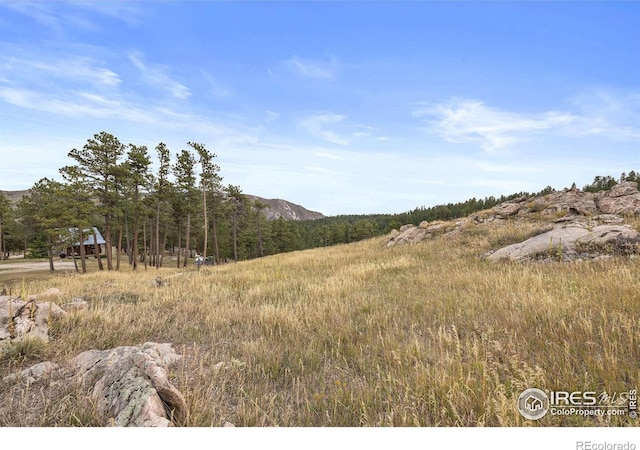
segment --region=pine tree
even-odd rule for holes
[[[195,169],[196,161],[192,153],[187,150],[183,150],[178,154],[176,163],[173,167],[173,173],[176,178],[176,193],[181,206],[179,215],[186,214],[185,245],[186,253],[183,266],[187,268],[188,260],[190,255],[192,215],[195,213],[195,209],[198,205],[198,200],[196,188],[196,178]],[[180,260],[178,255],[178,267],[180,267]],[[179,247],[179,255],[181,251]]]
[[[138,249],[141,213],[144,207],[142,200],[142,195],[147,192],[151,184],[151,179],[150,168],[151,160],[148,154],[148,150],[146,146],[137,146],[129,143],[129,149],[126,164],[128,175],[126,186],[129,193],[130,203],[130,213],[133,218],[133,234],[131,248],[130,263],[133,270],[137,270],[138,255],[139,251]]]
[[[220,192],[222,178],[219,174],[221,168],[212,161],[217,155],[208,151],[204,145],[199,143],[187,142],[199,155],[199,162],[201,167],[200,180],[200,185],[202,192],[203,208],[204,230],[203,256],[206,260],[207,255],[208,237],[208,230],[209,226],[207,204],[208,193]],[[217,243],[217,228],[215,222],[215,213],[213,219],[214,242],[216,262],[219,263],[219,249]]]
[[[69,152],[68,156],[76,161],[76,165],[60,169],[63,174],[74,170],[77,178],[91,188],[100,208],[101,213],[104,219],[107,262],[108,269],[113,271],[112,254],[112,220],[117,215],[118,201],[118,181],[121,180],[124,168],[120,160],[125,151],[125,146],[114,136],[105,132],[101,132],[88,141],[81,150],[73,149]]]

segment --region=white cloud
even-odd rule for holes
[[[149,123],[155,120],[150,112],[133,104],[106,98],[96,94],[84,92],[68,92],[61,96],[27,89],[9,88],[0,88],[0,98],[7,103],[24,108],[72,117],[114,118],[124,120],[130,120]]]
[[[28,58],[6,57],[0,57],[0,67],[3,71],[5,76],[2,81],[9,83],[13,80],[22,83],[30,83],[39,84],[45,81],[49,81],[53,78],[65,83],[74,82],[82,82],[98,86],[114,87],[120,84],[121,80],[118,74],[105,67],[99,62],[89,57],[83,57],[68,55],[64,55],[52,58],[44,54],[32,55]]]
[[[332,152],[322,151],[317,151],[313,153],[313,154],[318,157],[323,158],[335,160],[343,160],[343,158],[338,154]]]
[[[191,94],[189,89],[183,84],[170,77],[167,73],[169,69],[165,66],[161,65],[145,63],[142,59],[142,55],[138,52],[130,52],[129,59],[137,69],[141,72],[143,81],[161,90],[169,92],[173,97],[184,100],[188,98]]]
[[[85,10],[123,22],[129,25],[135,24],[142,20],[144,8],[134,2],[100,1],[82,1],[80,2],[70,2],[71,5]]]
[[[328,60],[318,60],[304,59],[294,56],[284,62],[285,66],[290,70],[300,76],[313,79],[318,79],[333,80],[337,77],[338,69],[338,65],[334,57],[332,57]]]
[[[571,102],[585,119],[582,127],[573,131],[577,134],[605,136],[615,140],[640,140],[640,92],[625,92],[596,88],[581,93],[572,98]]]
[[[65,33],[70,26],[85,30],[93,31],[103,25],[105,16],[131,25],[140,21],[143,11],[137,4],[130,2],[99,1],[65,2],[43,1],[0,1],[0,7],[22,14],[30,18],[40,25],[44,26],[60,35]]]
[[[448,142],[455,143],[479,143],[487,153],[506,149],[515,144],[543,136],[582,137],[592,135],[597,135],[612,139],[636,140],[640,139],[640,96],[636,94],[616,95],[592,92],[578,97],[573,101],[578,110],[574,112],[553,110],[540,113],[525,113],[500,109],[487,106],[483,101],[455,98],[447,102],[438,104],[423,104],[413,111],[413,116],[420,119],[426,119],[428,130]]]
[[[305,118],[299,122],[299,127],[316,137],[331,143],[343,146],[350,145],[355,141],[370,137],[375,129],[369,126],[350,122],[346,115],[329,112],[319,112]]]
[[[430,130],[448,142],[457,143],[479,142],[484,150],[488,152],[504,149],[517,142],[539,134],[552,131],[576,122],[580,119],[571,114],[552,111],[540,114],[529,115],[487,107],[482,101],[466,99],[454,99],[444,104],[428,105],[418,109],[413,114],[416,118],[428,117],[428,121]]]
[[[270,110],[266,110],[265,112],[267,119],[265,120],[270,121],[272,121],[277,120],[280,116],[280,114],[276,112]]]
[[[308,117],[300,122],[301,127],[313,135],[329,142],[340,145],[348,145],[350,141],[349,137],[340,134],[328,128],[330,126],[342,123],[346,118],[348,116],[329,112],[325,112]]]

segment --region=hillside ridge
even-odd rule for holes
[[[326,217],[322,213],[310,210],[302,206],[283,199],[267,199],[259,196],[247,194],[247,197],[253,200],[257,200],[267,205],[262,212],[268,220],[276,220],[281,217],[287,220],[303,221],[320,219]],[[30,190],[26,190],[8,191],[0,190],[0,193],[4,193],[13,205],[17,204],[22,198],[30,193]]]

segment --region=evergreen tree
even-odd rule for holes
[[[187,267],[191,246],[191,232],[192,216],[196,211],[199,202],[196,189],[196,175],[195,170],[196,160],[189,150],[183,150],[177,156],[177,160],[173,168],[173,173],[176,178],[176,187],[177,201],[181,206],[174,209],[179,212],[181,224],[182,214],[186,215],[185,244],[186,251],[183,266]],[[178,258],[178,267],[180,267],[180,252]]]
[[[155,203],[156,207],[155,228],[155,251],[154,264],[156,268],[161,267],[163,255],[166,245],[166,229],[165,232],[165,238],[162,245],[160,244],[161,210],[166,206],[171,194],[171,184],[168,178],[171,168],[170,152],[164,143],[160,143],[155,147],[158,154],[159,164],[158,175],[155,181]]]
[[[91,188],[97,201],[104,220],[107,264],[108,270],[113,270],[112,255],[112,219],[117,215],[118,201],[118,180],[122,179],[123,166],[120,160],[125,151],[125,146],[114,136],[105,132],[101,132],[88,141],[81,150],[73,149],[69,152],[68,156],[76,161],[76,165],[61,169],[62,173],[74,172],[76,177]]]
[[[129,259],[129,262],[133,270],[137,269],[139,246],[140,222],[144,205],[143,200],[143,195],[147,193],[150,187],[152,179],[150,172],[151,159],[148,154],[148,150],[146,146],[137,146],[129,143],[129,150],[127,154],[126,168],[129,175],[127,179],[126,187],[129,194],[129,214],[133,220],[133,229]]]
[[[12,219],[13,214],[12,213],[11,203],[7,197],[3,192],[0,192],[0,259],[8,259],[7,240],[7,232],[9,228],[9,224]]]
[[[203,208],[204,230],[203,255],[206,261],[207,252],[209,221],[207,203],[208,193],[216,193],[220,191],[222,178],[219,174],[221,168],[212,161],[217,154],[209,152],[203,144],[198,143],[188,142],[188,145],[192,147],[197,153],[199,157],[199,163],[201,167],[200,180],[200,185],[202,192]],[[219,264],[219,252],[217,230],[215,219],[215,210],[214,208],[213,223],[214,241],[215,261]]]
[[[233,247],[233,255],[234,261],[238,262],[238,232],[240,219],[245,216],[248,205],[248,199],[242,192],[239,186],[228,185],[225,189],[228,196],[228,201],[230,205],[230,211]]]
[[[64,192],[64,186],[60,183],[47,178],[43,178],[36,183],[30,190],[30,195],[23,197],[23,212],[30,215],[34,220],[37,228],[46,241],[46,251],[49,261],[50,272],[55,271],[53,257],[54,246],[62,244],[68,233],[65,228],[68,224],[68,218],[64,213],[66,209],[64,201],[65,197]]]

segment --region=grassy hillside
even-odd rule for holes
[[[83,350],[142,344],[146,341],[169,342],[185,357],[171,375],[190,406],[189,426],[219,426],[228,421],[240,426],[565,426],[624,425],[634,423],[626,417],[587,418],[547,416],[536,422],[524,420],[516,410],[516,399],[524,388],[618,392],[636,388],[639,380],[640,338],[640,260],[624,258],[598,262],[530,264],[494,264],[479,258],[484,252],[530,236],[540,227],[539,223],[470,226],[460,234],[410,246],[387,248],[382,237],[347,245],[283,254],[236,264],[180,272],[170,269],[60,277],[26,284],[32,294],[54,286],[65,291],[64,299],[81,297],[90,303],[90,309],[71,314],[54,323],[50,345],[2,355],[1,373],[48,359],[62,364]],[[59,383],[53,388],[32,388],[38,395],[24,395],[19,385],[0,386],[0,426],[98,424],[90,404],[81,400],[77,388]],[[171,284],[157,288],[150,283],[158,275]]]

